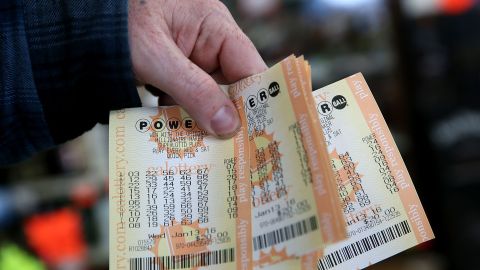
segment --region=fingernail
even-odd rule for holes
[[[227,138],[233,136],[240,127],[240,121],[237,112],[231,106],[225,105],[216,112],[211,120],[211,127],[215,133],[218,137]]]

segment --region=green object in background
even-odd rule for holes
[[[33,257],[25,251],[21,249],[17,246],[12,244],[7,244],[0,247],[0,270],[20,270],[18,269],[26,270],[45,270],[47,269],[42,262],[37,259]]]

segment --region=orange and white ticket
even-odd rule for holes
[[[345,238],[345,227],[339,206],[339,202],[334,183],[333,174],[328,174],[331,170],[327,151],[323,140],[314,133],[317,128],[308,107],[308,94],[312,100],[311,92],[304,92],[301,85],[302,79],[309,80],[311,78],[304,78],[297,66],[297,59],[291,56],[263,73],[251,77],[230,86],[228,90],[232,99],[242,98],[245,103],[244,110],[248,126],[248,136],[250,143],[250,165],[252,189],[253,261],[256,267],[260,268],[322,248],[328,237],[328,242]]]
[[[347,227],[348,240],[327,246],[317,264],[318,269],[361,269],[414,246],[435,238],[411,179],[386,123],[363,76],[360,73],[315,91],[314,96],[331,159],[331,163],[336,176],[336,182]],[[310,260],[303,258],[304,262]]]
[[[361,269],[392,256],[414,246],[435,238],[407,170],[381,113],[363,76],[359,73],[314,92],[316,108],[327,143],[332,166],[347,228],[348,239],[334,244],[327,245],[325,249],[289,260],[278,260],[279,263],[264,268],[271,270],[282,270],[297,269],[310,270],[317,269],[321,270],[332,269],[338,270]]]
[[[179,107],[167,108],[141,108],[116,111],[111,113],[110,124],[110,268],[119,270],[174,269],[252,269],[251,228],[251,193],[248,162],[248,136],[244,127],[232,140],[220,140],[208,135]],[[240,113],[241,120],[245,121],[244,115]]]

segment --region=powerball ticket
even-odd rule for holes
[[[330,157],[330,162],[335,174],[335,179],[343,213],[347,226],[347,239],[338,243],[327,245],[325,249],[288,260],[283,259],[282,253],[271,258],[278,263],[263,268],[270,270],[288,270],[292,269],[313,270],[325,270],[330,269],[339,270],[362,269],[414,246],[435,238],[410,177],[383,117],[362,75],[360,73],[313,92],[315,105],[325,137]]]
[[[391,134],[366,82],[362,74],[359,73],[345,79],[315,91],[314,96],[329,152],[343,211],[347,225],[348,240],[327,246],[316,266],[319,270],[334,269],[358,269],[363,268],[419,244],[433,239],[434,235],[408,172]],[[303,269],[314,269],[309,267],[312,255],[303,258]]]
[[[327,174],[330,170],[328,154],[322,140],[314,132],[317,128],[308,109],[307,99],[301,85],[302,79],[309,80],[298,70],[296,57],[291,56],[263,73],[243,80],[229,87],[228,91],[232,99],[242,98],[245,104],[244,109],[247,121],[250,146],[250,163],[252,194],[253,258],[255,267],[260,268],[273,264],[279,261],[305,254],[323,248],[325,234],[330,239],[344,239],[345,229],[335,189],[328,185],[335,180]]]
[[[110,267],[117,270],[174,269],[252,269],[251,228],[251,194],[248,161],[248,142],[245,127],[231,140],[220,140],[208,135],[179,107],[167,108],[143,108],[129,109],[112,112],[110,118],[110,185]],[[240,119],[245,123],[245,116],[240,112]]]

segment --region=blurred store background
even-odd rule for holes
[[[402,253],[369,269],[415,269],[422,270],[477,269],[480,244],[480,0],[224,0],[241,26],[254,42],[269,65],[273,64],[292,53],[305,55],[312,65],[314,88],[318,88],[357,72],[364,74],[390,127],[411,174],[436,235],[436,240]],[[94,130],[75,140],[17,165],[0,169],[0,270],[81,269],[108,269],[108,153],[107,126],[97,126]]]

